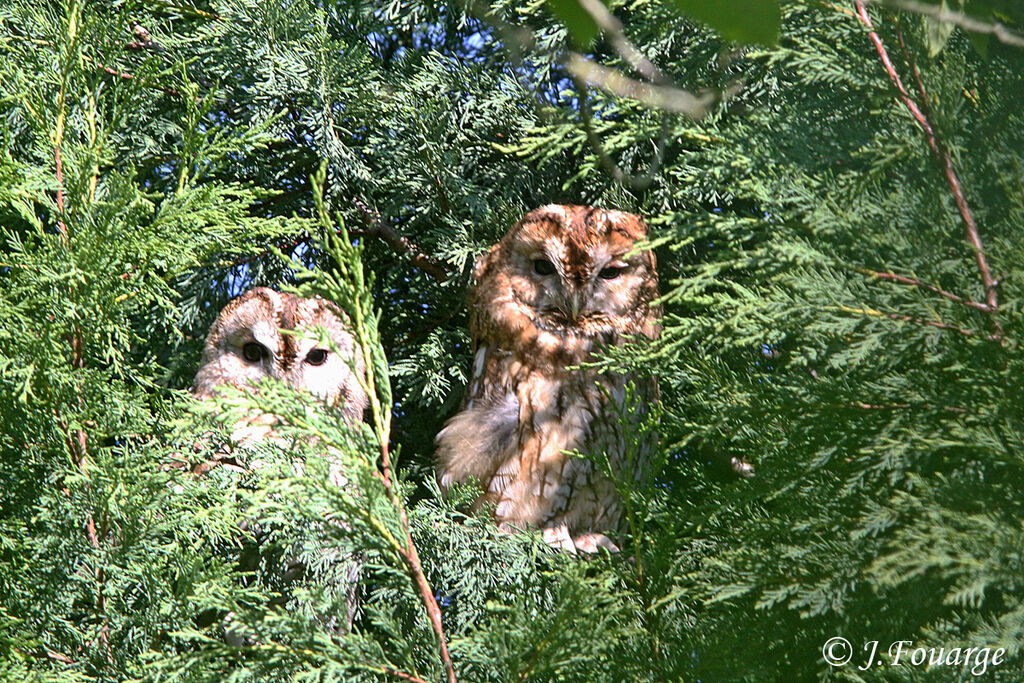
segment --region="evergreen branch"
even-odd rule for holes
[[[399,521],[405,536],[405,547],[396,544],[398,551],[405,562],[411,579],[418,590],[438,641],[441,657],[446,670],[448,683],[457,683],[445,636],[440,608],[423,571],[418,552],[411,535],[411,530],[406,510],[394,485],[393,470],[390,460],[389,437],[384,432],[387,428],[380,413],[380,402],[376,395],[372,364],[368,361],[366,375],[371,405],[377,427],[380,431],[379,438],[381,457],[381,480],[386,494],[399,517]],[[366,335],[364,322],[361,318],[358,306],[356,312],[355,327],[360,344],[364,350],[369,349],[369,341]],[[361,268],[357,277],[361,282]]]
[[[97,69],[124,80],[137,80],[133,74],[119,71],[100,62],[93,60],[88,55],[83,55],[83,59],[94,64]],[[184,94],[176,89],[157,84],[153,84],[143,81],[144,86],[159,90],[167,94],[180,97]],[[196,101],[199,102],[201,98],[195,97]]]
[[[623,25],[600,0],[578,0],[578,4],[590,15],[600,29],[604,31],[610,43],[622,59],[639,74],[652,83],[665,86],[671,86],[672,82],[648,59],[631,43],[625,35]]]
[[[386,243],[392,250],[400,255],[407,255],[414,266],[425,272],[439,282],[444,282],[450,275],[448,268],[442,263],[421,251],[417,245],[399,232],[386,221],[382,217],[378,211],[369,208],[364,202],[357,198],[353,198],[353,202],[367,220],[368,228],[359,233],[376,237]]]
[[[944,5],[934,5],[914,0],[868,0],[872,2],[881,2],[900,9],[929,17],[939,22],[952,24],[964,30],[972,32],[993,35],[996,39],[1005,44],[1017,47],[1024,47],[1024,37],[1012,32],[999,22],[987,23],[974,18],[964,13],[947,9]]]
[[[924,132],[929,146],[939,160],[965,227],[967,239],[972,248],[986,293],[986,301],[989,311],[994,316],[998,311],[998,303],[997,284],[991,273],[975,220],[965,198],[961,184],[951,157],[940,143],[928,117],[910,96],[894,66],[880,37],[875,30],[866,9],[865,0],[854,0],[859,20],[868,29],[869,37],[873,44],[892,83],[898,91],[898,97],[921,127]],[[923,83],[915,67],[913,71],[918,89],[922,96],[922,103],[927,109],[927,98]],[[999,321],[993,316],[993,325],[996,331],[996,338],[1002,338],[1003,331]]]
[[[380,666],[379,671],[384,674],[387,675],[414,683],[426,683],[425,680],[397,669],[385,666]]]
[[[841,305],[836,308],[845,312],[888,318],[894,320],[913,323],[937,328],[957,332],[963,335],[972,337],[983,336],[983,338],[995,341],[999,340],[1001,337],[995,334],[989,335],[979,335],[977,332],[946,323],[934,321],[925,320],[904,315],[885,312],[874,309],[854,308]]]
[[[367,286],[358,248],[352,245],[340,215],[337,229],[327,231],[340,255],[336,260],[340,273],[349,280],[352,291],[351,309],[352,327],[366,360],[365,383],[380,451],[381,479],[385,494],[397,514],[404,537],[404,546],[396,544],[410,578],[418,590],[437,640],[441,658],[446,671],[448,683],[458,683],[448,648],[440,608],[425,575],[412,535],[407,513],[396,486],[395,471],[392,466],[389,446],[391,422],[390,405],[382,405],[376,382],[377,371],[381,372],[382,388],[390,396],[389,382],[386,369],[387,364],[374,327],[372,340],[368,325],[374,322],[372,312],[373,301]],[[330,221],[324,203],[327,165],[325,160],[311,180],[314,196],[321,224],[329,229]]]
[[[873,404],[861,402],[850,402],[852,403],[842,404],[836,407],[845,408],[858,408],[866,410],[892,410],[915,409],[930,409],[938,408],[950,412],[961,414],[967,414],[970,412],[966,409],[949,406],[917,405],[906,403],[884,404]]]
[[[589,91],[584,80],[574,76],[573,81],[580,96],[579,100],[580,104],[579,109],[585,132],[589,143],[600,163],[614,180],[634,190],[641,191],[649,186],[661,166],[667,139],[669,121],[667,113],[663,114],[660,134],[655,155],[650,164],[647,171],[641,176],[636,176],[626,173],[608,154],[593,124],[593,117],[589,104]]]
[[[187,4],[181,5],[170,2],[166,2],[159,0],[145,0],[144,4],[154,6],[166,10],[172,10],[175,12],[179,12],[184,16],[193,16],[220,21],[224,20],[224,17],[212,12],[201,10]]]
[[[56,661],[66,664],[75,664],[75,661],[66,655],[54,651],[49,649],[44,648],[47,657]]]
[[[937,286],[926,283],[916,279],[888,272],[882,272],[863,267],[853,266],[854,270],[863,274],[882,280],[887,280],[921,288],[931,291],[954,302],[958,303],[987,312],[991,310],[987,304],[971,300],[966,299],[960,296],[942,289]]]

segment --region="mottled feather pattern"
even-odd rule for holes
[[[654,379],[600,373],[593,369],[570,369],[588,361],[601,347],[623,344],[631,338],[655,338],[659,332],[655,259],[649,251],[632,252],[637,241],[647,237],[647,228],[640,216],[590,207],[550,205],[529,213],[477,262],[469,303],[474,352],[472,375],[461,410],[438,435],[438,475],[443,487],[475,479],[485,490],[480,501],[494,501],[496,520],[505,527],[540,527],[550,543],[573,550],[615,546],[601,533],[618,531],[622,507],[613,483],[588,459],[569,456],[565,451],[606,454],[613,468],[621,468],[631,424],[623,424],[607,398],[621,402],[629,379],[641,384],[639,394],[657,400]],[[647,439],[639,448],[643,453],[654,447]],[[639,477],[639,469],[621,476]]]
[[[335,305],[320,298],[305,298],[257,286],[226,304],[212,325],[205,342],[202,362],[193,384],[193,394],[200,399],[212,398],[221,386],[248,387],[260,379],[272,378],[309,392],[328,405],[340,407],[348,423],[356,423],[362,419],[368,399],[355,374],[364,372],[364,362],[343,314]],[[278,421],[274,415],[253,415],[234,426],[231,442],[244,447],[271,436]],[[331,463],[331,481],[342,486],[346,481],[337,463]],[[333,344],[325,346],[310,334],[317,327],[324,329]]]

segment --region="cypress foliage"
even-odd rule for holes
[[[1006,649],[980,679],[1018,681],[1024,637],[1021,578],[1024,418],[1020,302],[1024,271],[1023,48],[881,5],[783,3],[778,45],[742,47],[680,17],[675,3],[610,3],[627,37],[675,87],[729,93],[699,121],[612,94],[572,76],[564,56],[580,48],[578,19],[540,4],[444,5],[418,2],[43,3],[11,0],[0,9],[0,604],[0,672],[26,680],[449,680],[442,643],[460,680],[965,680],[974,666],[891,664],[888,646]],[[610,368],[652,372],[661,380],[661,469],[652,485],[625,491],[635,514],[621,554],[580,559],[549,550],[535,534],[501,535],[464,489],[442,499],[432,478],[433,437],[459,404],[470,358],[464,301],[472,262],[525,211],[548,202],[589,203],[642,212],[653,226],[666,313],[662,339],[599,359]],[[349,314],[368,356],[373,417],[356,429],[303,394],[270,384],[199,406],[187,394],[207,326],[229,297],[260,283],[335,300]],[[263,467],[194,469],[223,455],[232,421],[253,410],[281,415],[280,438],[244,455]],[[350,632],[339,624],[352,557],[360,563],[359,606]],[[586,45],[584,57],[631,74],[607,32]],[[835,635],[852,643],[853,661],[835,669],[822,660],[822,646]],[[341,491],[327,485],[325,456],[343,458],[353,486]],[[1012,31],[1024,20],[1014,6],[991,3]],[[757,474],[742,480],[728,467],[731,458],[748,459]],[[883,666],[864,666],[874,640]],[[726,35],[749,35],[739,19]],[[431,606],[444,618],[441,640]]]

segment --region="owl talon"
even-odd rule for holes
[[[589,554],[597,553],[602,548],[611,553],[618,553],[620,550],[616,544],[609,539],[606,535],[599,533],[588,533],[575,537],[573,541],[575,548]]]

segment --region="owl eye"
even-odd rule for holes
[[[535,259],[533,263],[534,269],[537,274],[544,276],[551,275],[556,272],[555,266],[549,261],[545,259]]]
[[[247,361],[255,363],[260,361],[266,356],[266,350],[262,344],[255,342],[248,342],[243,347],[243,356]]]
[[[326,361],[329,353],[323,349],[313,349],[307,354],[306,361],[309,364],[313,366],[322,366]]]
[[[598,276],[603,279],[608,280],[612,280],[617,278],[621,273],[624,269],[623,267],[607,267],[598,272]]]

